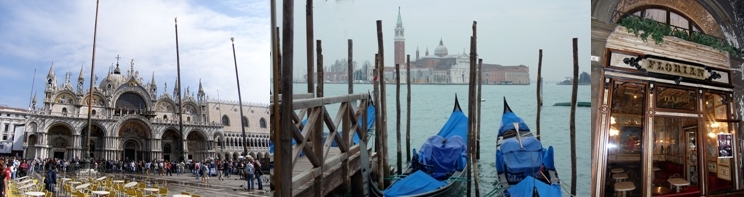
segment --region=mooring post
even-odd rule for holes
[[[278,38],[278,27],[276,27],[276,0],[271,0],[271,11],[272,55],[273,92],[272,97],[273,97],[272,112],[270,122],[272,127],[271,130],[270,140],[274,143],[275,147],[281,147],[279,134],[281,133],[280,109],[279,98],[281,88],[280,77],[281,70],[280,65],[279,44],[277,40]],[[272,171],[270,175],[271,179],[269,185],[271,190],[275,191],[275,195],[281,186],[277,184],[281,179],[278,173],[282,167],[281,166],[281,161],[275,158],[274,161],[275,170]],[[275,151],[275,156],[278,156],[280,151]]]
[[[475,102],[477,107],[477,115],[475,129],[476,136],[474,136],[475,140],[473,143],[479,147],[474,147],[477,153],[476,157],[473,161],[474,164],[473,173],[475,189],[475,196],[480,197],[479,186],[479,174],[478,161],[480,153],[479,144],[480,135],[481,115],[481,87],[482,65],[483,59],[478,59],[478,72],[476,77],[478,82],[477,83],[477,98]]]
[[[315,128],[313,128],[314,133],[312,133],[312,145],[313,151],[316,156],[321,162],[320,166],[321,174],[325,171],[323,164],[325,160],[324,155],[324,148],[322,138],[324,129],[323,128],[323,115],[316,120]],[[324,71],[323,69],[323,60],[321,40],[317,40],[317,46],[316,50],[317,54],[317,60],[318,76],[323,76]],[[332,188],[323,188],[323,175],[317,175],[314,180],[315,194],[318,197],[323,196],[323,189],[334,189]],[[325,96],[324,95],[324,82],[321,80],[319,80],[316,93],[318,98]],[[319,107],[312,110],[319,110],[320,115],[324,113],[325,107]],[[308,113],[308,118],[310,118],[310,113]],[[312,68],[312,65],[308,66]],[[326,140],[332,140],[331,138]]]
[[[281,165],[279,169],[281,177],[279,183],[292,183],[292,156],[292,150],[291,137],[295,127],[292,119],[293,105],[292,101],[293,89],[293,41],[294,25],[293,21],[294,17],[294,1],[290,0],[283,0],[283,13],[282,36],[283,40],[282,47],[283,62],[282,71],[282,89],[281,110],[282,112],[280,121],[282,125],[280,131],[274,131],[279,133],[281,146],[275,152],[276,160],[281,160]],[[291,187],[287,186],[278,191],[277,196],[288,197],[292,196]]]
[[[348,94],[353,94],[353,82],[354,78],[353,75],[353,71],[354,67],[352,59],[353,55],[353,44],[352,39],[348,39],[348,59],[347,57],[348,62],[347,77],[349,86],[348,87]]]
[[[400,97],[400,64],[395,64],[396,92],[396,136],[397,148],[396,146],[397,154],[397,174],[401,174],[402,170],[402,162],[401,139],[401,125],[400,120],[401,120]]]
[[[576,130],[575,126],[576,116],[577,93],[578,79],[578,48],[577,44],[578,40],[577,38],[573,38],[573,77],[572,92],[571,103],[570,122],[571,154],[571,164],[572,168],[571,177],[571,195],[576,195],[576,188],[577,184],[576,177],[577,172],[576,165],[576,140],[575,136]]]
[[[537,140],[540,140],[541,136],[540,129],[540,118],[542,103],[542,84],[541,75],[542,53],[542,49],[540,49],[539,52],[538,68],[537,79],[537,88],[536,92],[537,100],[537,107],[536,124],[536,128]]]
[[[382,116],[380,118],[382,121],[382,133],[383,153],[384,169],[383,173],[385,178],[390,177],[389,164],[389,153],[388,155],[389,150],[387,144],[388,144],[387,131],[387,113],[386,90],[386,84],[384,72],[384,52],[383,41],[382,24],[381,20],[377,20],[376,23],[377,27],[378,49],[379,62],[380,82],[380,89],[381,93],[380,96]],[[388,185],[386,182],[384,185]]]
[[[318,57],[317,58],[317,80],[316,93],[316,97],[323,97],[324,95],[323,91],[324,85],[324,70],[323,66],[321,40],[316,41],[317,45],[316,52]]]
[[[410,129],[411,121],[410,123],[411,107],[411,89],[410,68],[410,53],[409,55],[408,53],[406,62],[407,62],[406,70],[407,70],[406,76],[407,76],[406,82],[407,84],[407,109],[406,113],[407,117],[406,128],[406,161],[409,162],[411,161],[411,154],[412,154],[410,146],[411,146],[410,141]]]
[[[476,141],[475,139],[476,147],[476,160],[479,160],[481,151],[480,148],[481,124],[481,120],[482,98],[481,94],[482,90],[482,59],[480,59],[478,65],[478,75],[477,79],[478,83],[477,92],[477,116],[476,123],[477,121],[476,130]]]
[[[375,67],[374,72],[377,76],[373,82],[374,93],[375,113],[375,146],[378,160],[377,164],[378,176],[378,185],[380,190],[384,190],[384,169],[383,148],[382,129],[381,108],[380,100],[379,85],[378,81],[380,77],[378,72],[379,60],[379,54],[375,54]]]
[[[313,12],[313,0],[307,0],[306,3],[306,42],[307,66],[306,64],[307,72],[307,89],[308,93],[313,93],[314,84],[313,79],[314,74],[313,67],[314,60],[313,59],[313,48],[314,48],[313,44],[314,36],[313,31],[314,33]],[[309,110],[307,113],[310,114]]]

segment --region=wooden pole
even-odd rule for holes
[[[571,102],[570,122],[571,154],[571,164],[572,168],[571,175],[571,195],[576,195],[576,188],[577,184],[576,177],[577,172],[576,165],[576,140],[575,136],[576,130],[575,125],[576,117],[575,119],[576,113],[577,91],[578,79],[578,49],[577,45],[578,39],[573,37],[573,82]]]
[[[348,63],[347,77],[348,81],[348,94],[353,94],[353,79],[354,81],[353,74],[353,70],[354,68],[352,59],[353,55],[353,43],[352,39],[348,39],[348,59],[347,57]]]
[[[380,79],[378,69],[379,61],[379,56],[377,53],[375,56],[375,67],[374,71],[375,75],[378,75],[377,80],[373,80],[374,95],[375,111],[375,141],[376,145],[375,146],[378,160],[377,164],[378,176],[378,185],[380,190],[385,190],[384,179],[384,166],[383,151],[382,126],[380,99],[379,86],[378,80]]]
[[[240,117],[244,117],[243,113],[242,98],[240,88],[239,78],[238,71],[234,42],[234,38],[231,38],[233,52],[234,58],[235,72],[236,76],[236,80],[238,92],[239,103]],[[243,145],[243,156],[247,156],[248,155],[247,148],[247,137],[245,131],[245,127],[241,126],[242,131]],[[179,79],[179,88],[180,90],[180,85],[181,81]],[[180,91],[179,89],[179,93],[180,95]],[[180,98],[179,101],[180,103]]]
[[[271,135],[271,140],[274,144],[275,147],[282,147],[279,139],[280,139],[279,135],[281,132],[280,109],[279,95],[281,94],[280,75],[281,71],[280,60],[278,36],[279,29],[276,26],[276,0],[271,0],[271,21],[272,57],[273,91],[272,98],[273,96],[272,111],[270,121],[272,128],[270,129]],[[270,188],[275,194],[275,196],[280,196],[277,191],[281,190],[281,185],[276,183],[281,182],[282,173],[278,170],[272,170],[271,179],[269,184]],[[275,169],[282,169],[282,165],[281,160],[274,159],[274,165]],[[275,151],[275,158],[281,158],[280,151]]]
[[[538,70],[537,77],[537,88],[536,92],[537,104],[536,128],[537,140],[540,140],[541,136],[540,129],[540,117],[542,104],[541,100],[542,96],[542,90],[541,92],[542,86],[541,76],[542,58],[543,54],[542,53],[542,49],[540,49],[539,52]]]
[[[96,0],[96,11],[94,29],[94,37],[92,53],[91,76],[90,80],[89,93],[88,95],[89,99],[88,103],[87,124],[87,136],[85,140],[85,149],[87,154],[83,157],[87,163],[89,169],[91,168],[90,165],[92,161],[90,149],[91,144],[90,143],[90,137],[92,130],[92,114],[93,92],[94,92],[93,85],[95,82],[95,77],[94,73],[95,65],[95,52],[97,29],[98,10],[99,4],[99,0]],[[82,73],[82,67],[81,69],[81,75]]]
[[[307,0],[306,3],[306,42],[307,50],[306,48],[307,60],[307,89],[308,93],[313,93],[314,85],[314,80],[313,76],[314,76],[313,66],[314,62],[313,57],[314,59],[313,48],[314,48],[313,43],[314,38],[313,23],[313,0]],[[310,114],[308,111],[308,115]],[[317,71],[320,72],[320,70]]]
[[[475,196],[480,197],[479,182],[479,174],[478,161],[480,153],[479,144],[480,135],[481,113],[481,87],[482,65],[483,60],[479,58],[478,62],[477,77],[476,76],[477,82],[477,98],[475,102],[477,107],[477,115],[475,128],[474,133],[477,133],[473,138],[477,139],[473,142],[474,146],[476,143],[478,146],[476,150],[476,154],[474,160],[471,162],[474,164],[473,173],[475,189]]]
[[[317,72],[318,80],[316,88],[316,96],[319,97],[324,97],[324,89],[323,91],[324,85],[324,70],[322,58],[322,53],[321,40],[317,40],[316,42],[317,46],[316,51],[318,56],[317,63]]]
[[[407,55],[407,61],[406,59],[407,64],[406,68],[407,72],[406,76],[407,76],[407,107],[406,116],[407,114],[406,120],[407,118],[406,125],[406,161],[409,162],[411,161],[411,157],[412,151],[411,153],[410,134],[410,127],[411,123],[410,119],[411,111],[411,89],[410,68],[410,55],[411,54]]]
[[[384,51],[383,42],[382,23],[380,19],[376,21],[377,28],[378,48],[379,62],[380,84],[380,100],[382,115],[380,118],[382,121],[382,127],[381,131],[383,147],[383,156],[384,168],[383,173],[385,178],[390,177],[390,171],[387,169],[389,165],[388,157],[389,158],[387,143],[388,145],[387,132],[387,116],[386,87],[386,83],[384,73]]]
[[[400,92],[400,64],[396,64],[395,67],[396,71],[395,75],[396,81],[396,134],[397,150],[397,163],[396,161],[397,167],[397,174],[401,174],[402,172],[402,162],[401,139],[401,124],[400,119],[401,121]]]
[[[323,124],[316,123],[311,138],[313,151],[316,157],[321,161],[321,165],[319,166],[321,170],[320,172],[323,173],[325,169],[323,164],[325,160],[323,156],[324,152],[323,139],[322,141],[323,131]],[[317,40],[317,46],[316,50],[317,54],[317,58],[318,76],[323,76],[323,60],[321,40]],[[314,180],[315,190],[315,196],[321,197],[323,193],[323,176],[316,176]],[[317,99],[324,96],[324,82],[318,82],[317,89]],[[313,110],[319,110],[319,113],[324,113],[325,107],[321,107]],[[308,112],[308,118],[310,116]],[[326,139],[329,140],[334,140],[332,139]],[[344,177],[345,179],[349,177]]]
[[[275,156],[283,165],[277,170],[282,171],[281,177],[278,184],[287,184],[292,183],[292,156],[292,146],[291,137],[295,127],[292,119],[293,105],[292,101],[293,89],[293,41],[294,25],[293,21],[294,17],[294,0],[283,0],[282,44],[282,87],[281,112],[282,110],[280,121],[282,125],[281,129],[280,139],[281,147],[278,147],[278,151],[275,149]],[[288,186],[282,188],[274,195],[285,197],[292,196],[292,188]],[[279,155],[276,154],[279,151]]]

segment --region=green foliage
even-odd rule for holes
[[[742,49],[735,47],[728,43],[716,37],[697,32],[693,32],[689,35],[687,31],[676,29],[672,30],[672,28],[666,24],[662,24],[653,20],[635,16],[631,16],[620,21],[619,25],[626,27],[629,33],[633,33],[637,37],[641,38],[645,43],[649,35],[655,42],[655,44],[660,45],[663,43],[663,36],[671,36],[711,47],[720,51],[725,51],[735,56],[740,56],[744,52]]]

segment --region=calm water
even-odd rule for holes
[[[497,188],[497,178],[495,164],[495,149],[497,133],[503,109],[502,97],[506,96],[510,106],[517,115],[524,119],[530,128],[535,132],[536,106],[535,84],[525,86],[505,86],[489,85],[483,86],[482,97],[486,102],[482,103],[481,115],[482,119],[481,128],[481,158],[479,162],[479,172],[481,196]],[[467,105],[468,85],[412,85],[411,104],[411,148],[419,149],[422,143],[429,137],[436,134],[447,120],[452,110],[455,94],[457,94],[463,111],[467,114]],[[571,98],[571,86],[548,84],[544,86],[544,106],[541,112],[541,140],[544,146],[553,146],[555,150],[555,162],[564,190],[564,196],[568,196],[570,189],[570,175],[571,171],[569,123],[570,107],[557,107],[551,106],[557,102],[569,102]],[[577,196],[589,196],[591,170],[590,159],[590,107],[578,107],[576,111],[577,189]],[[396,114],[395,85],[387,84],[388,141],[390,164],[396,165]],[[404,160],[406,152],[405,142],[406,114],[406,86],[401,84],[401,146]],[[347,84],[325,84],[324,89],[324,96],[332,96],[347,94]],[[578,86],[578,101],[590,101],[590,86]],[[354,89],[355,93],[372,92],[373,88],[371,84],[355,84]],[[294,93],[303,92],[307,89],[307,84],[294,84]],[[330,115],[334,118],[339,105],[332,105],[327,108]]]

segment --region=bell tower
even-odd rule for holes
[[[405,43],[404,30],[401,17],[400,10],[400,6],[399,8],[397,20],[397,21],[395,29],[394,46],[394,64],[406,65],[405,64]]]

